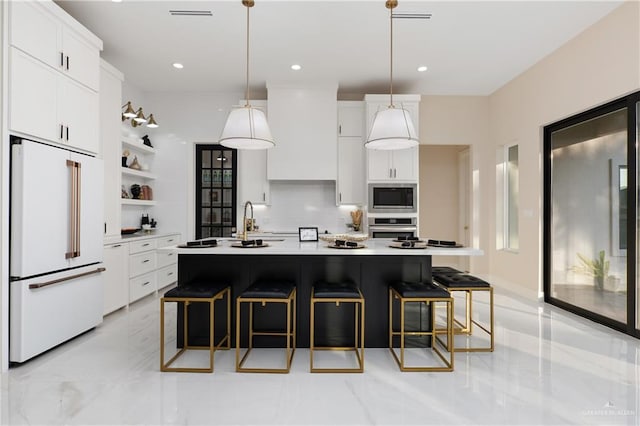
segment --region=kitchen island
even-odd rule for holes
[[[309,347],[309,308],[311,289],[315,282],[322,280],[334,282],[350,280],[360,288],[365,298],[366,311],[365,322],[365,346],[370,347],[386,347],[388,343],[388,284],[393,281],[431,281],[431,259],[433,255],[462,256],[474,256],[484,254],[481,250],[470,248],[442,248],[402,249],[390,247],[391,239],[372,239],[364,242],[365,248],[349,249],[331,248],[327,242],[300,242],[293,238],[278,239],[265,237],[262,242],[269,246],[243,248],[233,247],[239,240],[219,241],[218,246],[209,248],[188,248],[168,247],[159,250],[172,250],[178,254],[178,285],[184,285],[194,282],[227,282],[231,287],[232,300],[257,279],[289,280],[297,285],[297,347]],[[353,311],[347,306],[342,306],[338,309],[332,305],[316,313],[316,341],[320,344],[346,342],[353,336]],[[208,337],[206,307],[196,305],[191,307],[189,342],[195,344],[206,344]],[[255,321],[271,329],[282,325],[277,321],[283,317],[273,310],[281,307],[267,306],[266,308],[256,307]],[[428,310],[426,306],[419,306],[419,323],[428,327]],[[223,330],[225,314],[223,309],[216,309],[216,329]],[[180,320],[178,326],[179,338],[182,330]],[[263,344],[278,346],[281,342]]]

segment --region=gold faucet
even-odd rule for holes
[[[247,239],[247,228],[249,227],[249,231],[253,231],[254,217],[253,206],[251,202],[250,201],[246,201],[244,205],[243,222],[243,231],[242,238],[245,242]],[[247,206],[251,206],[251,212],[250,223],[248,227],[247,225]]]

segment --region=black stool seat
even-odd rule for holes
[[[286,281],[272,280],[262,280],[256,282],[246,289],[240,296],[243,298],[280,298],[285,299],[290,296],[295,287],[294,283]]]
[[[397,291],[403,298],[449,298],[450,294],[444,289],[432,283],[412,282],[401,282],[392,282],[391,287]]]
[[[460,274],[463,272],[454,268],[446,266],[440,266],[438,267],[432,267],[432,274]]]
[[[350,282],[330,283],[321,280],[314,285],[314,290],[313,297],[320,298],[360,298],[361,295],[356,286]]]
[[[471,275],[465,274],[434,274],[433,277],[436,281],[446,287],[454,288],[458,287],[471,288],[469,287],[477,288],[481,288],[490,287],[489,283],[481,279]]]
[[[211,298],[229,286],[229,284],[223,283],[203,283],[197,282],[175,287],[164,294],[164,298]]]

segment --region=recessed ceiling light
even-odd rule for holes
[[[295,64],[293,65],[291,65],[291,69],[297,71],[297,70],[301,70],[301,65]]]
[[[419,66],[417,69],[418,72],[424,72],[428,70],[427,66]]]
[[[183,64],[179,63],[174,63],[172,64],[174,68],[178,69],[182,69],[184,68]]]

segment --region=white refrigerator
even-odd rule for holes
[[[102,323],[103,293],[103,175],[103,164],[101,159],[38,142],[12,137],[11,146],[10,283],[10,322],[9,349],[11,362],[23,362]]]

